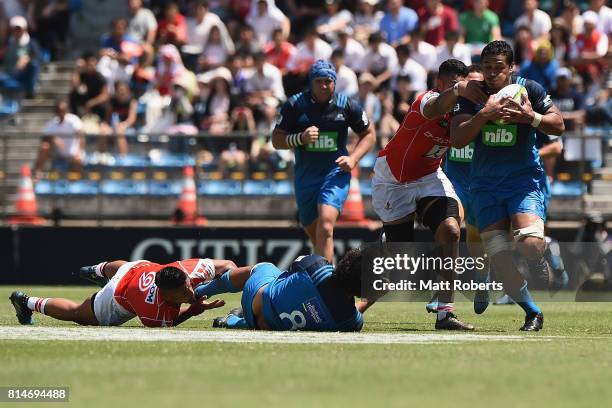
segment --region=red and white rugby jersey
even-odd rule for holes
[[[121,278],[115,290],[114,295],[116,301],[127,310],[137,315],[144,325],[149,327],[172,326],[180,311],[180,307],[168,303],[162,299],[155,284],[155,274],[169,265],[178,268],[188,273],[193,288],[204,282],[214,279],[215,269],[211,259],[188,259],[163,265],[146,261],[141,261],[136,264]]]
[[[379,152],[378,157],[385,157],[388,165],[394,177],[400,182],[410,182],[437,171],[445,152],[450,146],[450,126],[451,112],[433,120],[427,119],[423,114],[423,109],[428,100],[439,95],[437,88],[419,95],[412,104],[400,127],[384,149]]]

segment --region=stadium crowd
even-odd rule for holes
[[[127,135],[139,133],[232,135],[240,131],[255,136],[246,146],[243,138],[219,137],[220,171],[275,167],[291,160],[290,153],[274,151],[269,139],[281,103],[306,86],[309,67],[317,59],[331,60],[338,73],[336,90],[358,99],[381,135],[393,134],[417,94],[432,87],[438,65],[449,57],[459,59],[467,65],[479,63],[479,53],[488,41],[505,38],[513,43],[520,75],[541,83],[564,113],[569,129],[591,124],[610,124],[612,117],[609,64],[612,12],[604,0],[526,0],[522,1],[488,0],[343,0],[196,0],[189,1],[129,0],[129,14],[113,20],[98,49],[88,50],[76,61],[68,103],[70,121],[63,122],[66,109],[57,109],[59,115],[49,123],[45,133],[61,131],[78,137],[79,131],[101,135],[95,151],[100,162],[109,159],[109,140],[120,156],[128,153]],[[65,44],[71,13],[82,2],[63,0],[4,0],[0,6],[0,87],[5,90],[19,88],[31,97],[35,93],[38,73],[45,58],[59,58]],[[77,166],[84,156],[82,143],[72,141],[62,150]],[[40,170],[53,147],[50,140],[45,140],[36,168]],[[211,151],[201,146],[197,160],[202,165],[213,160]],[[183,138],[178,138],[171,148],[184,149]]]

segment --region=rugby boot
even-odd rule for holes
[[[540,331],[543,327],[544,319],[542,313],[533,313],[526,316],[524,325],[518,330],[522,331]]]
[[[28,300],[28,296],[23,293],[24,292],[14,291],[9,298],[16,312],[16,316],[20,324],[25,325],[29,325],[33,324],[32,317],[33,312],[27,307]]]
[[[464,323],[457,318],[457,316],[450,312],[448,312],[445,318],[441,320],[436,320],[435,329],[438,330],[449,330],[466,331],[470,331],[474,330],[474,326],[470,324]]]

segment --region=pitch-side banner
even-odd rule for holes
[[[297,256],[311,253],[310,244],[304,232],[297,228],[87,228],[80,227],[43,228],[26,227],[16,229],[0,228],[0,234],[3,269],[0,273],[0,284],[84,284],[71,277],[81,266],[94,264],[103,261],[145,259],[160,263],[167,263],[182,259],[201,258],[229,259],[240,265],[248,265],[260,262],[272,262],[285,269]],[[364,228],[338,228],[335,232],[334,242],[336,255],[341,256],[349,249],[378,239],[378,233]]]

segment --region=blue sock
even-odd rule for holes
[[[517,294],[510,294],[508,293],[511,298],[517,302],[517,303],[525,312],[528,315],[536,313],[541,313],[541,310],[535,303],[532,299],[527,286],[528,286],[526,281]]]
[[[247,329],[249,328],[246,322],[246,319],[233,315],[229,315],[226,320],[228,330],[229,329]]]
[[[202,284],[198,286],[195,290],[195,294],[196,298],[200,298],[206,296],[209,298],[215,295],[226,293],[231,293],[240,292],[240,290],[234,287],[230,279],[230,274],[231,270],[228,270],[219,277],[207,283]]]

